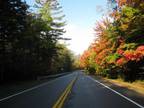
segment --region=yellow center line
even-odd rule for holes
[[[76,78],[78,77],[75,77],[66,88],[62,94],[61,95],[53,106],[52,108],[62,108],[62,106],[63,106],[66,99],[69,93],[70,93],[75,81],[76,81]]]

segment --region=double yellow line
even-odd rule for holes
[[[66,99],[69,93],[70,93],[75,81],[76,81],[76,76],[75,79],[74,78],[66,88],[62,94],[58,99],[55,104],[54,104],[52,108],[62,108],[62,106],[63,106]]]

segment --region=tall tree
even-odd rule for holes
[[[42,21],[44,25],[42,26],[44,26],[40,33],[41,37],[41,42],[42,40],[44,45],[42,47],[44,48],[40,48],[40,52],[42,56],[41,57],[45,62],[46,65],[47,63],[47,71],[48,71],[52,70],[49,68],[51,68],[52,58],[55,56],[57,56],[57,50],[58,50],[57,46],[56,46],[59,39],[64,39],[60,36],[65,32],[63,28],[65,24],[65,22],[63,22],[63,17],[65,16],[60,14],[62,14],[61,8],[63,7],[60,7],[58,2],[56,1],[58,0],[48,0],[44,1],[40,0],[37,0],[37,4],[39,8],[38,18]],[[46,51],[41,51],[44,50]],[[44,57],[45,54],[45,59]]]
[[[0,62],[1,60],[0,65],[0,79],[3,80],[5,74],[13,74],[11,70],[12,66],[12,65],[14,62],[13,58],[15,58],[15,50],[16,45],[19,41],[22,35],[21,35],[22,33],[25,29],[27,9],[28,7],[25,2],[23,2],[20,0],[1,0],[0,3]]]
[[[97,22],[96,31],[97,36],[96,34],[97,39],[95,41],[94,45],[87,50],[82,57],[82,61],[86,61],[84,63],[85,68],[87,66],[87,62],[89,67],[94,66],[96,73],[100,72],[109,76],[112,78],[116,78],[118,74],[122,75],[124,79],[124,80],[133,81],[137,78],[136,76],[141,72],[143,71],[142,68],[144,58],[144,37],[143,39],[144,33],[143,23],[144,17],[143,18],[144,13],[143,8],[144,10],[144,4],[143,0],[108,0],[111,5],[111,12],[109,16],[112,20],[104,20],[98,23]],[[95,53],[95,57],[94,58],[95,62],[92,62],[92,64],[89,63],[92,57],[94,56],[90,53]],[[84,56],[87,55],[88,53],[88,56]],[[80,63],[83,64],[83,62]],[[91,50],[94,49],[93,51]]]

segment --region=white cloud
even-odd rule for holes
[[[76,25],[72,24],[74,25],[67,25],[66,28],[66,34],[65,32],[64,37],[71,38],[72,40],[66,42],[68,45],[69,43],[68,48],[70,49],[76,53],[76,54],[80,54],[89,47],[90,43],[93,41],[94,37],[94,32],[92,26],[90,29],[85,27],[85,28],[75,24]]]

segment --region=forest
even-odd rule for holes
[[[64,19],[65,16],[62,11],[62,7],[60,5],[57,1],[58,0],[47,0],[49,1],[36,0],[35,6],[33,11],[30,10],[30,7],[25,1],[21,0],[0,0],[0,82],[4,82],[8,81],[19,80],[34,79],[38,76],[55,74],[57,73],[68,72],[72,70],[74,66],[73,67],[74,56],[72,52],[67,48],[65,44],[61,44],[58,40],[69,40],[68,38],[64,38],[62,37],[63,33],[65,33],[64,27],[66,23]]]
[[[67,41],[71,39],[67,38],[63,38],[63,34],[66,32],[64,28],[66,24],[65,17],[62,8],[57,0],[36,0],[33,11],[30,6],[23,0],[1,0],[0,3],[0,82],[16,80],[34,79],[38,76],[48,75],[65,72],[69,72],[79,66],[83,69],[88,73],[104,76],[111,78],[121,78],[125,81],[134,81],[138,79],[144,79],[144,0],[107,0],[109,9],[107,15],[102,18],[101,21],[97,21],[96,25],[94,29],[95,33],[95,38],[89,47],[81,56],[77,64],[78,59],[74,55],[71,50],[68,49],[66,45],[59,42],[61,40]]]
[[[132,82],[138,79],[144,79],[144,1],[142,0],[108,0],[108,4],[110,9],[108,15],[103,18],[102,20],[97,22],[95,28],[94,27],[95,33],[95,40],[91,44],[87,50],[81,55],[80,60],[80,66],[85,69],[87,73],[89,73],[115,79],[117,78],[121,78],[125,81],[129,81]]]

